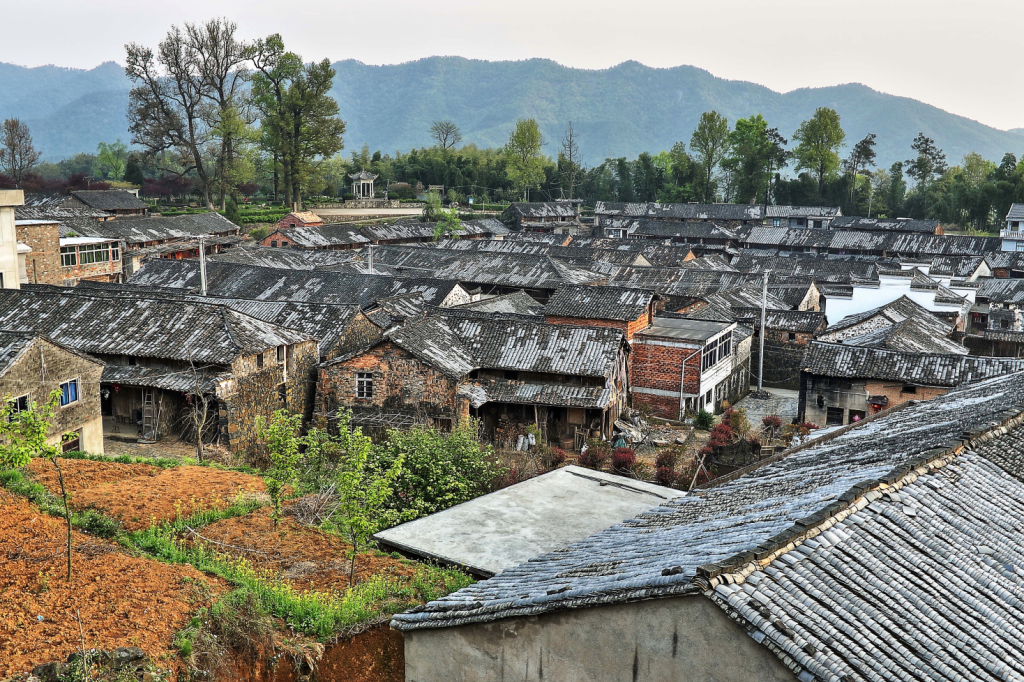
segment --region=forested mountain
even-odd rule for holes
[[[336,63],[335,93],[347,123],[346,152],[363,147],[391,152],[430,145],[429,126],[436,119],[451,119],[460,126],[466,142],[484,146],[503,145],[517,117],[536,117],[547,139],[546,152],[554,156],[567,122],[573,120],[586,163],[668,149],[678,140],[688,141],[701,112],[716,108],[731,120],[759,112],[787,138],[821,105],[839,110],[850,144],[870,132],[877,132],[879,165],[909,158],[911,141],[919,130],[936,140],[953,164],[971,150],[997,162],[1005,152],[1024,153],[1024,130],[1002,131],[911,99],[884,94],[858,84],[802,89],[782,94],[756,84],[718,78],[703,69],[687,66],[656,70],[631,61],[606,70],[572,69],[544,59],[515,62],[491,62],[453,57],[434,57],[397,65],[371,66],[351,59]],[[49,66],[29,68],[0,63],[0,118],[16,116],[29,122],[37,145],[49,161],[85,151],[94,151],[99,141],[129,140],[125,113],[129,86],[119,65],[106,63],[88,71]]]

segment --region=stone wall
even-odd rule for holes
[[[0,380],[0,393],[6,399],[27,396],[29,403],[46,404],[51,392],[58,389],[61,383],[78,378],[79,386],[79,398],[77,402],[57,408],[56,421],[50,433],[50,442],[59,442],[62,434],[73,431],[81,431],[80,449],[99,454],[103,454],[103,431],[100,395],[100,382],[103,366],[97,361],[59,346],[43,339],[36,339],[28,350],[18,358]]]
[[[28,282],[34,284],[40,284],[63,285],[66,278],[62,271],[60,258],[59,229],[59,223],[48,223],[46,224],[25,224],[16,226],[18,240],[32,248],[32,252],[26,255],[26,267]]]
[[[608,680],[750,682],[789,682],[796,678],[767,648],[761,646],[707,598],[697,595],[643,601],[627,604],[565,610],[538,616],[506,619],[494,622],[431,630],[413,630],[405,633],[406,681],[411,682],[466,682],[484,680],[492,682],[540,682],[544,680]]]
[[[456,419],[465,415],[464,402],[456,397],[458,382],[424,363],[391,342],[386,342],[343,362],[327,364],[321,368],[317,402],[318,410],[325,413],[343,407],[355,410],[379,410],[383,412],[418,414],[431,418]],[[356,392],[358,373],[371,373],[373,377],[373,398],[358,398]]]

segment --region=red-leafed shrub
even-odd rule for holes
[[[679,474],[674,468],[666,466],[657,466],[655,476],[657,482],[661,485],[668,486],[673,486],[679,478]]]
[[[612,455],[612,467],[616,472],[627,473],[633,471],[636,466],[637,460],[635,451],[630,448],[616,448]]]
[[[660,469],[663,467],[672,468],[676,467],[679,461],[679,452],[673,448],[660,451],[656,458],[656,467]]]
[[[590,447],[578,456],[578,464],[581,466],[599,470],[603,468],[607,455],[603,449]]]
[[[774,415],[768,415],[762,418],[762,425],[767,428],[772,429],[781,429],[783,424],[781,417]]]
[[[555,468],[560,466],[567,461],[569,455],[566,451],[558,447],[553,447],[546,456],[546,465],[550,468]]]

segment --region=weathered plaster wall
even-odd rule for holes
[[[770,652],[756,643],[718,607],[702,596],[688,596],[609,606],[562,611],[536,617],[515,618],[491,623],[405,633],[406,678],[408,682],[512,682],[552,680],[751,682],[793,681],[794,675]]]

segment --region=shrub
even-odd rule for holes
[[[566,462],[569,456],[567,452],[561,448],[557,447],[553,447],[547,454],[545,464],[549,468],[557,468]]]
[[[679,459],[679,452],[674,448],[673,448],[660,451],[656,458],[656,467],[660,469],[661,468],[666,467],[671,469],[677,466]]]
[[[711,429],[714,424],[714,415],[710,412],[702,408],[693,419],[693,424],[696,429],[707,431]]]
[[[781,417],[774,415],[768,415],[762,418],[762,424],[765,428],[776,430],[781,428],[783,424]]]
[[[679,477],[678,473],[674,468],[667,466],[658,466],[656,469],[655,478],[658,484],[671,487],[676,483]]]
[[[636,454],[634,450],[630,448],[616,448],[612,455],[612,469],[619,473],[630,473],[636,468],[637,462]]]
[[[589,447],[579,454],[578,463],[581,466],[598,470],[602,469],[607,458],[607,452],[602,448]]]

